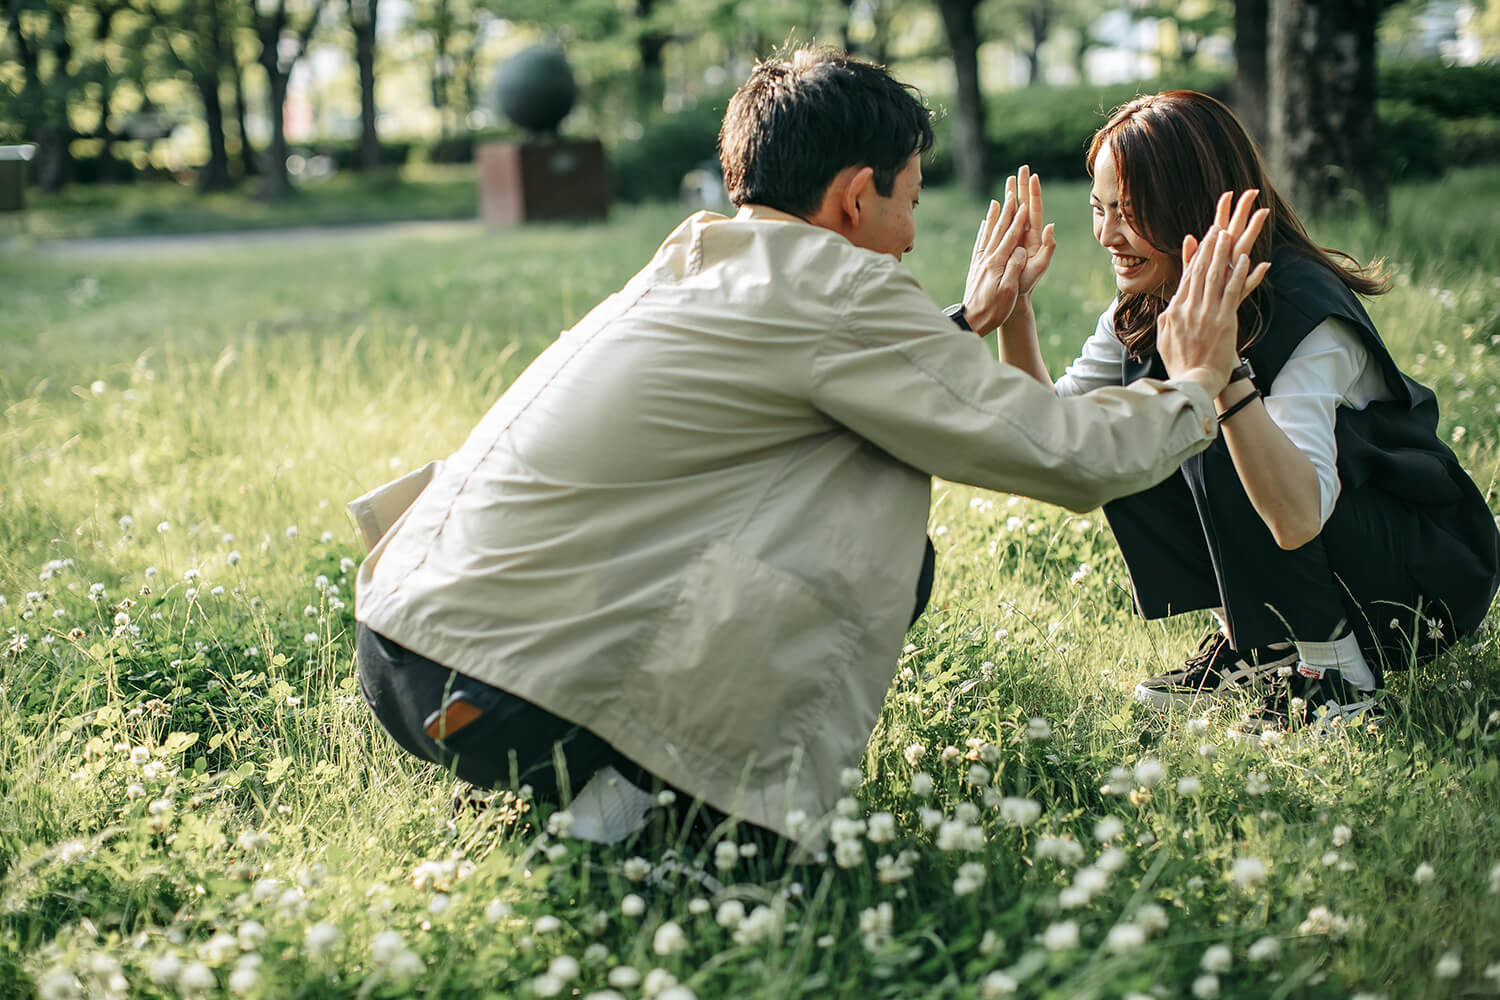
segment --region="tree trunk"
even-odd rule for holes
[[[346,0],[355,39],[360,95],[361,123],[359,162],[363,170],[377,170],[383,158],[377,130],[377,111],[375,85],[376,32],[379,0]]]
[[[1380,0],[1270,0],[1268,80],[1269,84],[1268,122],[1271,173],[1301,212],[1315,215],[1362,199],[1365,208],[1383,217],[1386,207],[1387,183],[1380,156],[1376,110],[1376,26],[1383,4]]]
[[[1236,74],[1231,86],[1231,105],[1253,138],[1264,148],[1268,141],[1266,106],[1268,98],[1267,87],[1267,57],[1269,0],[1235,0],[1234,27],[1234,51]]]
[[[285,129],[285,105],[290,70],[282,71],[278,65],[274,41],[269,50],[269,58],[262,58],[262,65],[267,77],[267,112],[271,126],[271,136],[265,159],[261,197],[268,201],[280,200],[292,191],[286,163],[288,151]]]
[[[230,189],[234,184],[230,173],[222,101],[219,93],[221,81],[217,72],[205,72],[195,76],[194,82],[198,89],[204,110],[204,119],[209,141],[209,159],[198,177],[197,186],[200,191],[214,191]]]
[[[670,40],[670,35],[650,30],[643,30],[638,37],[637,42],[640,64],[640,74],[637,79],[637,104],[643,113],[660,113],[665,95],[665,72],[663,62],[664,49]],[[644,23],[651,15],[658,0],[636,0],[636,15]]]
[[[231,50],[229,58],[233,98],[235,128],[240,144],[239,156],[241,176],[246,178],[258,175],[260,171],[255,155],[255,151],[246,127],[247,107],[244,88],[244,68]]]
[[[986,191],[987,178],[983,99],[979,81],[978,50],[979,43],[975,14],[979,0],[937,0],[953,56],[956,80],[956,91],[953,133],[955,167],[960,185],[969,192],[982,195]]]
[[[1034,0],[1025,12],[1025,20],[1028,31],[1029,41],[1024,51],[1028,66],[1027,85],[1034,86],[1042,83],[1041,62],[1041,48],[1049,36],[1051,24],[1050,0]]]

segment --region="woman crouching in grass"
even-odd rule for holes
[[[1359,299],[1386,291],[1384,277],[1342,252],[1319,248],[1268,179],[1259,151],[1228,107],[1202,93],[1175,91],[1135,99],[1118,110],[1093,137],[1088,153],[1094,236],[1110,254],[1118,294],[1055,388],[1064,396],[1166,375],[1156,348],[1158,325],[1198,244],[1193,237],[1213,224],[1237,238],[1235,250],[1270,268],[1265,279],[1238,309],[1240,366],[1217,400],[1221,436],[1164,483],[1104,507],[1130,574],[1138,612],[1149,619],[1209,608],[1218,621],[1181,668],[1139,683],[1137,699],[1160,708],[1246,690],[1265,699],[1243,726],[1250,731],[1375,714],[1384,670],[1428,657],[1481,623],[1500,582],[1500,538],[1484,500],[1449,448],[1437,438],[1438,408],[1432,392],[1400,372]],[[1029,311],[1001,331],[1001,357],[1045,379]],[[1257,199],[1265,218],[1249,226],[1251,203]]]

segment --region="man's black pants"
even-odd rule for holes
[[[597,735],[522,698],[451,669],[407,649],[361,624],[357,628],[357,667],[361,691],[380,724],[403,749],[421,759],[435,763],[478,787],[517,788],[526,783],[539,801],[559,802],[563,788],[575,795],[598,770],[611,765],[628,780],[642,788],[664,787],[659,780]],[[479,710],[478,718],[440,740],[427,734],[428,721],[456,696]],[[935,554],[929,538],[924,554],[912,624],[926,607],[934,576]]]

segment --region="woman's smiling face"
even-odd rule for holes
[[[1099,152],[1094,162],[1093,183],[1090,198],[1095,239],[1110,252],[1118,291],[1123,294],[1152,294],[1162,298],[1168,298],[1176,287],[1178,272],[1175,259],[1155,248],[1137,233],[1130,220],[1130,205],[1122,190],[1114,161],[1106,144]]]

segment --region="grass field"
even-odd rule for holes
[[[1162,720],[1130,700],[1134,682],[1182,658],[1206,623],[1200,616],[1147,625],[1132,615],[1121,562],[1101,518],[939,482],[931,515],[940,569],[932,606],[916,627],[846,805],[850,846],[826,863],[792,868],[747,850],[710,849],[703,861],[727,886],[715,895],[659,866],[674,838],[659,824],[637,842],[605,850],[549,834],[546,810],[499,796],[485,812],[452,812],[453,781],[402,756],[373,724],[352,676],[352,575],[361,551],[343,501],[451,449],[528,359],[637,268],[680,216],[677,208],[621,210],[606,224],[493,233],[466,227],[420,238],[368,232],[322,241],[91,258],[61,252],[0,254],[0,641],[0,996],[607,997],[1449,997],[1500,993],[1500,651],[1488,627],[1435,663],[1393,675],[1386,727],[1246,745],[1226,735],[1238,706]],[[1397,192],[1388,228],[1352,222],[1317,227],[1320,240],[1390,260],[1396,287],[1370,307],[1399,361],[1444,401],[1443,431],[1495,504],[1500,418],[1500,172],[1488,169]],[[1044,345],[1055,373],[1091,329],[1113,286],[1102,252],[1090,242],[1084,187],[1048,188],[1062,248],[1037,298]],[[957,299],[979,205],[942,189],[924,194],[912,268],[940,303]]]

